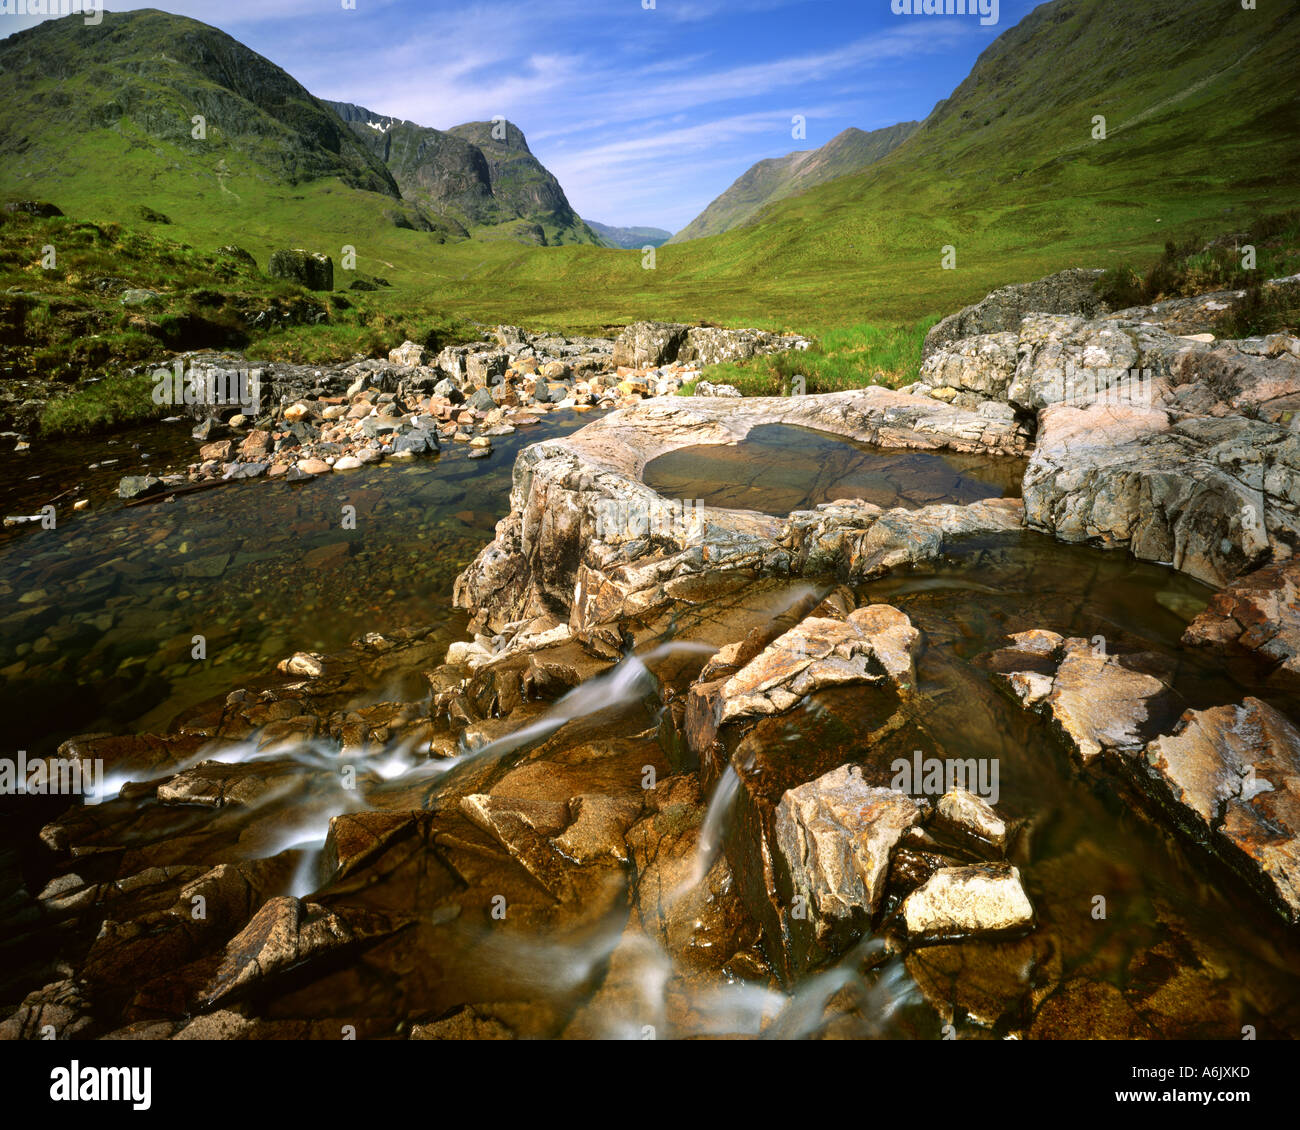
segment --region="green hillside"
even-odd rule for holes
[[[919,123],[907,122],[869,132],[853,128],[846,129],[818,149],[794,152],[783,157],[763,160],[751,167],[689,224],[668,241],[678,243],[724,232],[752,221],[764,206],[865,168],[889,153],[915,131]]]
[[[998,286],[1066,267],[1149,261],[1169,239],[1245,229],[1255,217],[1300,206],[1300,113],[1290,80],[1300,62],[1300,9],[1266,3],[1254,12],[1223,0],[1196,0],[1170,8],[1110,0],[1052,0],[1002,35],[981,56],[970,75],[912,136],[873,166],[764,207],[753,223],[719,235],[658,248],[654,270],[643,269],[641,251],[588,246],[526,247],[510,240],[439,243],[437,234],[395,225],[386,214],[403,207],[374,155],[353,145],[339,120],[332,135],[316,114],[302,111],[311,135],[331,141],[305,150],[298,164],[339,162],[336,174],[290,185],[263,178],[256,133],[248,143],[214,129],[230,174],[219,181],[211,152],[195,148],[167,122],[187,123],[191,108],[160,82],[136,79],[185,56],[187,36],[200,43],[234,41],[195,22],[148,12],[105,17],[100,38],[115,36],[99,87],[87,69],[93,37],[61,46],[60,74],[41,73],[39,38],[64,35],[69,21],[52,21],[0,43],[0,193],[51,200],[77,219],[139,223],[138,205],[145,202],[172,217],[168,236],[208,251],[235,240],[262,261],[272,247],[304,245],[337,254],[343,243],[357,247],[359,268],[393,281],[383,300],[409,310],[444,310],[483,321],[589,328],[647,318],[754,324],[807,331],[866,322],[901,323],[952,310]],[[127,111],[147,94],[171,100],[165,119],[141,124]],[[505,150],[496,155],[498,180],[513,176]],[[956,270],[941,270],[942,248],[956,248]],[[1107,139],[1092,139],[1093,116],[1107,119]],[[289,129],[276,118],[250,118],[271,132]],[[104,95],[135,90],[123,106]]]

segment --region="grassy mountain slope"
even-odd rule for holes
[[[1293,5],[1251,11],[1219,0],[1196,0],[1170,8],[1110,0],[1051,0],[989,45],[967,78],[912,137],[871,167],[765,207],[755,223],[720,235],[662,247],[654,271],[643,271],[635,253],[605,254],[579,248],[486,259],[450,247],[436,262],[430,286],[444,280],[458,308],[482,312],[494,297],[513,304],[512,316],[616,321],[634,317],[707,318],[809,328],[867,320],[907,320],[955,309],[998,286],[1071,266],[1101,266],[1153,257],[1168,239],[1242,229],[1255,217],[1300,205],[1300,106],[1285,78],[1300,66],[1300,9]],[[1107,139],[1092,140],[1093,115],[1107,117]],[[956,270],[941,269],[942,248],[956,247]]]
[[[818,149],[793,152],[783,157],[763,160],[751,167],[689,224],[673,236],[669,243],[679,243],[727,231],[751,221],[765,205],[805,191],[815,186],[863,169],[887,155],[916,130],[920,123],[912,121],[869,132],[853,128],[846,129]]]
[[[400,195],[392,176],[333,114],[283,71],[214,27],[148,9],[128,14],[106,13],[100,25],[86,25],[77,15],[50,21],[0,40],[0,154],[4,187],[11,193],[58,195],[72,209],[86,209],[112,198],[129,205],[147,197],[163,203],[192,197],[214,209],[240,200],[246,205],[264,198],[273,185],[292,193],[324,181],[393,203]],[[195,115],[203,118],[206,137],[195,137]]]
[[[258,256],[291,242],[333,252],[345,242],[358,248],[358,269],[385,276],[395,284],[384,300],[413,309],[444,309],[479,320],[589,328],[650,317],[811,330],[869,322],[913,322],[976,300],[992,288],[1066,267],[1150,261],[1169,239],[1242,230],[1257,216],[1300,206],[1300,122],[1290,76],[1300,62],[1300,11],[1293,5],[1246,10],[1224,0],[1194,0],[1168,8],[1111,0],[1053,0],[1001,35],[981,56],[971,74],[910,138],[874,165],[764,207],[752,223],[719,235],[660,247],[654,270],[644,270],[641,253],[594,246],[525,247],[507,240],[434,243],[429,233],[395,227],[382,213],[402,203],[389,195],[350,188],[338,176],[256,196],[256,178],[241,183],[239,206],[198,180],[188,155],[144,144],[125,152],[118,133],[98,164],[71,170],[47,162],[39,179],[7,159],[0,165],[0,192],[49,198],[79,219],[124,219],[138,224],[133,202],[144,199],[173,217],[169,235],[204,249],[235,241]],[[0,144],[8,146],[37,114],[49,117],[48,92],[11,86],[8,41],[0,46]],[[942,247],[956,247],[957,270],[941,270]],[[1107,117],[1107,140],[1090,137],[1095,114]]]

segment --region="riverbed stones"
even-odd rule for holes
[[[130,500],[147,497],[161,493],[166,490],[166,485],[158,476],[147,475],[130,475],[123,477],[119,484],[118,495],[122,500]]]
[[[1031,928],[1034,918],[1033,907],[1023,887],[1018,869],[1012,865],[982,864],[971,866],[944,868],[937,871],[920,887],[907,896],[902,905],[901,914],[910,938],[927,942],[975,936],[1004,934]]]
[[[983,798],[965,789],[957,788],[944,793],[937,802],[932,824],[934,830],[982,851],[987,850],[999,856],[1005,854],[1008,837],[1007,824]]]
[[[361,939],[348,922],[319,904],[307,903],[290,896],[278,896],[267,901],[243,930],[227,944],[220,965],[201,995],[204,1004],[209,1007],[230,999],[245,990],[276,975],[354,944]]]

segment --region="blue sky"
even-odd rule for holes
[[[502,114],[522,128],[534,153],[557,176],[580,215],[606,223],[680,229],[755,161],[821,145],[847,126],[871,129],[923,117],[965,77],[980,52],[1036,5],[1037,0],[999,0],[997,25],[983,27],[978,16],[895,15],[888,0],[652,0],[557,0],[355,0],[355,10],[344,10],[341,0],[156,0],[151,4],[107,3],[109,10],[156,6],[214,24],[280,65],[313,93],[440,128]],[[34,17],[0,16],[0,34],[37,22]],[[806,117],[806,140],[792,139],[792,116]]]

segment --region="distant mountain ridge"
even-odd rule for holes
[[[861,171],[891,152],[914,132],[922,123],[910,121],[872,131],[865,131],[852,127],[844,130],[818,149],[792,152],[783,157],[766,159],[753,165],[695,219],[667,242],[678,243],[720,233],[744,225],[768,204],[797,194],[842,176]]]
[[[523,242],[547,245],[602,242],[572,209],[557,179],[531,154],[522,131],[509,121],[465,123],[444,131],[378,113],[352,103],[326,102],[391,173],[404,199],[419,208],[434,228],[453,238],[467,238],[478,229],[492,229]]]
[[[660,247],[671,238],[672,233],[666,230],[653,227],[620,227],[601,224],[591,220],[585,220],[586,224],[601,240],[606,246],[623,249],[638,249],[648,246]]]

